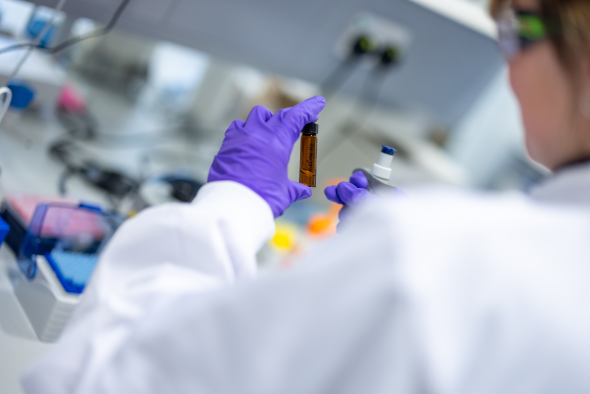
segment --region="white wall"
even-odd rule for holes
[[[509,84],[507,69],[503,68],[500,72],[468,113],[460,122],[454,131],[453,136],[448,147],[451,154],[457,161],[468,169],[475,186],[487,187],[500,170],[513,158],[518,155],[524,156],[523,129],[518,104]]]

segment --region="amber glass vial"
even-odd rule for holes
[[[310,123],[305,125],[302,131],[300,157],[300,171],[299,182],[310,187],[316,187],[316,177],[317,155],[317,136],[319,129],[318,123]]]

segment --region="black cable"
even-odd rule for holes
[[[320,165],[331,154],[346,141],[361,131],[366,121],[373,112],[378,101],[382,86],[383,86],[385,77],[388,75],[387,71],[379,68],[368,75],[366,79],[360,94],[354,107],[359,108],[365,96],[369,98],[364,113],[361,117],[357,117],[353,120],[346,122],[346,128],[338,130],[340,135],[338,141],[329,147],[328,151],[322,153],[322,158],[320,161]]]
[[[397,47],[389,45],[379,50],[375,50],[369,53],[378,56],[379,61],[372,73],[368,75],[362,88],[360,94],[354,107],[359,108],[364,97],[369,97],[369,101],[366,104],[366,108],[363,115],[347,122],[345,128],[339,130],[341,135],[338,141],[328,149],[328,151],[322,154],[323,157],[320,163],[324,161],[332,153],[344,142],[354,136],[357,132],[361,131],[366,121],[373,112],[377,104],[384,81],[387,76],[393,67],[397,67],[400,63],[402,59],[401,50]],[[361,43],[361,39],[359,39],[355,47]],[[361,53],[357,50],[352,53]]]
[[[369,74],[364,87],[362,97],[360,96],[356,105],[358,108],[363,97],[367,97],[370,99],[365,104],[365,109],[364,114],[360,117],[356,117],[355,120],[358,125],[358,129],[360,129],[373,112],[377,104],[385,78],[387,75],[386,70],[378,69]]]
[[[350,43],[349,52],[345,60],[339,63],[337,67],[330,73],[326,79],[320,86],[322,93],[327,101],[332,97],[349,78],[352,73],[361,60],[368,55],[374,55],[376,48],[376,44],[371,36],[365,34],[361,34]]]
[[[327,102],[333,96],[348,79],[354,70],[357,63],[358,63],[358,59],[354,58],[348,58],[347,60],[340,62],[336,68],[331,72],[325,80],[320,86],[321,91]]]
[[[85,40],[102,36],[107,34],[114,28],[123,12],[131,0],[122,0],[122,1],[115,11],[111,19],[104,28],[95,31],[80,37],[74,37],[65,41],[51,49],[50,48],[50,53],[55,53],[60,51],[66,48]]]
[[[131,134],[99,134],[94,138],[90,139],[80,138],[79,142],[90,145],[95,145],[111,149],[129,149],[149,147],[149,146],[169,142],[179,142],[172,139],[181,136],[183,132],[202,129],[194,129],[187,127],[179,127],[174,129],[166,129],[161,131],[171,132],[166,135],[157,135],[162,132],[159,131]],[[181,142],[188,143],[187,138]],[[71,137],[78,138],[75,134]]]
[[[0,54],[23,48],[34,47],[35,45],[31,43],[23,43],[21,44],[17,44],[7,47],[0,49]]]
[[[44,50],[52,54],[59,52],[82,41],[106,35],[114,28],[121,15],[131,0],[122,0],[110,20],[104,28],[98,29],[85,35],[71,38],[51,48],[43,48],[42,46],[29,43],[16,44],[11,46],[0,49],[0,54],[23,48],[34,47]]]
[[[91,145],[97,145],[117,149],[139,148],[155,144],[159,144],[173,138],[185,135],[190,132],[201,132],[212,133],[218,130],[204,129],[180,123],[165,129],[127,134],[111,134],[99,133],[99,126],[98,121],[90,112],[76,113],[63,109],[58,112],[58,118],[69,136],[76,141],[85,143]],[[189,142],[185,137],[184,143]]]
[[[60,194],[65,195],[67,181],[70,177],[75,175],[79,176],[86,182],[106,193],[109,198],[112,205],[116,208],[117,204],[115,202],[134,192],[139,186],[141,182],[117,170],[112,170],[98,163],[91,160],[80,159],[76,160],[72,154],[72,148],[77,145],[71,141],[63,140],[58,140],[50,146],[49,154],[66,166],[65,172],[60,176],[58,183],[58,187]]]

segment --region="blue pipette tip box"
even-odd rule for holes
[[[78,253],[58,251],[53,251],[45,254],[46,259],[58,278],[64,289],[67,293],[81,294],[89,280],[95,268],[98,261],[98,255],[94,255]]]
[[[10,226],[1,218],[0,219],[0,244],[1,246],[10,230]]]

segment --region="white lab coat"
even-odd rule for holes
[[[274,227],[271,209],[257,194],[234,182],[206,184],[192,204],[173,204],[150,209],[123,225],[104,254],[80,306],[59,343],[30,369],[22,381],[28,394],[235,393],[270,394],[357,393],[590,393],[590,166],[575,167],[558,174],[528,197],[518,194],[494,196],[453,191],[426,191],[405,200],[365,206],[348,223],[342,234],[320,246],[292,271],[254,280],[256,272],[255,253],[272,236]]]

